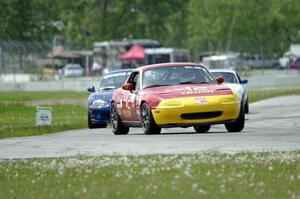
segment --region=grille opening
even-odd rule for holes
[[[213,112],[208,112],[194,113],[190,113],[182,114],[181,117],[183,119],[207,119],[216,117],[221,116],[222,112],[220,111],[217,111]]]

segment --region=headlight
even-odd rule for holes
[[[96,100],[92,101],[92,102],[91,106],[96,108],[105,107],[103,106],[108,106],[108,102],[100,99]]]

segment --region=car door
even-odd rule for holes
[[[139,114],[140,116],[140,93],[141,83],[140,72],[139,74],[138,72],[133,74],[133,79],[134,89],[132,90],[131,97],[130,110],[131,108],[132,121],[133,121],[138,123],[140,119]]]
[[[127,91],[129,90],[123,90],[121,98],[122,110],[122,119],[126,122],[133,123],[137,123],[139,119],[137,111],[137,98],[140,88],[140,83],[139,72],[133,72],[130,76],[128,80],[128,83],[132,83],[134,85],[133,90]]]

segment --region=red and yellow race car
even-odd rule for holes
[[[111,117],[112,129],[114,134],[128,134],[130,127],[136,127],[141,126],[145,134],[160,134],[161,128],[178,127],[188,127],[193,126],[196,132],[204,132],[209,131],[211,125],[216,124],[225,124],[226,129],[230,132],[238,132],[243,130],[245,120],[243,106],[241,106],[242,101],[233,90],[228,87],[220,85],[224,80],[224,77],[214,78],[203,65],[192,63],[165,63],[140,67],[134,70],[121,88],[115,91],[111,103]]]

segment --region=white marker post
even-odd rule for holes
[[[36,126],[49,125],[51,125],[52,119],[52,107],[41,107],[37,106],[36,109]]]

